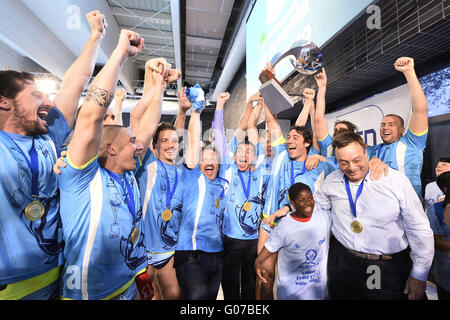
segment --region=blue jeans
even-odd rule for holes
[[[176,266],[176,273],[180,288],[181,289],[182,299],[191,300],[216,300],[222,276],[222,255],[213,253],[214,254],[198,251],[194,251],[183,254],[183,261]],[[178,255],[176,251],[175,256],[176,263]]]

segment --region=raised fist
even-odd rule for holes
[[[175,81],[177,81],[181,75],[181,73],[179,70],[175,69],[171,69],[169,68],[165,77],[164,80],[165,87],[167,87],[167,86]]]
[[[102,14],[97,10],[90,12],[86,14],[86,17],[90,26],[91,30],[92,34],[93,33],[97,32],[103,36],[105,34],[107,27],[108,26],[104,15]]]
[[[230,98],[230,94],[227,92],[223,92],[219,94],[218,93],[217,100],[217,104],[220,104],[225,105],[225,104]]]
[[[327,84],[327,78],[325,68],[323,67],[321,72],[315,75],[314,77],[319,88],[325,88]]]
[[[261,100],[263,99],[260,93],[261,92],[257,92],[253,94],[249,97],[248,102],[248,103],[252,103],[252,102]]]
[[[187,97],[185,93],[186,89],[187,89],[186,87],[182,87],[181,89],[182,90],[177,93],[178,95],[179,103],[181,108],[185,111],[189,110],[192,106],[192,104]]]
[[[164,75],[165,69],[167,69],[167,66],[170,66],[170,64],[168,64],[164,58],[154,58],[148,60],[145,65],[146,70],[149,70],[154,71],[161,74],[162,75]]]
[[[268,70],[273,74],[275,74],[275,72],[274,68],[270,62],[267,62],[265,68],[264,67],[263,71]]]
[[[120,88],[115,91],[115,99],[119,101],[123,101],[125,98],[127,93],[125,89],[121,88]]]
[[[402,72],[406,72],[413,71],[414,69],[414,59],[407,57],[399,57],[394,64],[395,69],[398,71]]]
[[[130,58],[135,56],[143,50],[144,44],[144,38],[141,38],[139,34],[130,30],[122,29],[119,37],[119,41],[116,48],[121,53],[124,58]]]
[[[303,96],[307,99],[313,100],[315,96],[315,90],[310,88],[305,88],[303,91]]]

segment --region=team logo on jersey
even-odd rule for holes
[[[253,206],[252,204],[252,209],[248,211],[245,210],[244,205],[246,201],[240,206],[235,206],[235,213],[238,219],[239,224],[241,228],[244,232],[243,236],[248,237],[256,233],[259,220],[259,216],[257,212],[258,206]],[[257,205],[262,205],[261,194],[259,193],[254,197],[248,199],[248,203],[253,203]]]
[[[163,220],[160,213],[157,216],[157,221],[159,228],[161,238],[164,244],[163,249],[168,250],[172,248],[176,245],[178,236],[180,222],[182,207],[181,203],[180,205],[170,208],[173,214],[173,216],[170,220],[166,221]]]
[[[55,262],[58,258],[58,256],[63,250],[65,243],[62,239],[59,242],[57,237],[58,231],[62,229],[61,219],[58,214],[56,217],[56,223],[52,224],[48,223],[48,215],[51,205],[51,201],[57,197],[55,197],[48,199],[42,201],[44,206],[44,213],[42,217],[38,220],[32,221],[25,217],[25,210],[22,210],[20,215],[21,219],[25,222],[27,228],[34,237],[39,248],[48,255],[48,257],[44,264],[51,264]]]

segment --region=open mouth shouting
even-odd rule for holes
[[[46,107],[42,105],[38,107],[37,112],[37,116],[41,122],[43,122],[44,125],[47,125],[46,117],[47,119],[49,109]]]

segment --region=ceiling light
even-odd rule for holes
[[[49,94],[57,92],[58,88],[58,86],[55,80],[47,78],[43,78],[45,79],[40,79],[36,80],[37,84],[41,91],[42,91],[47,94]]]

